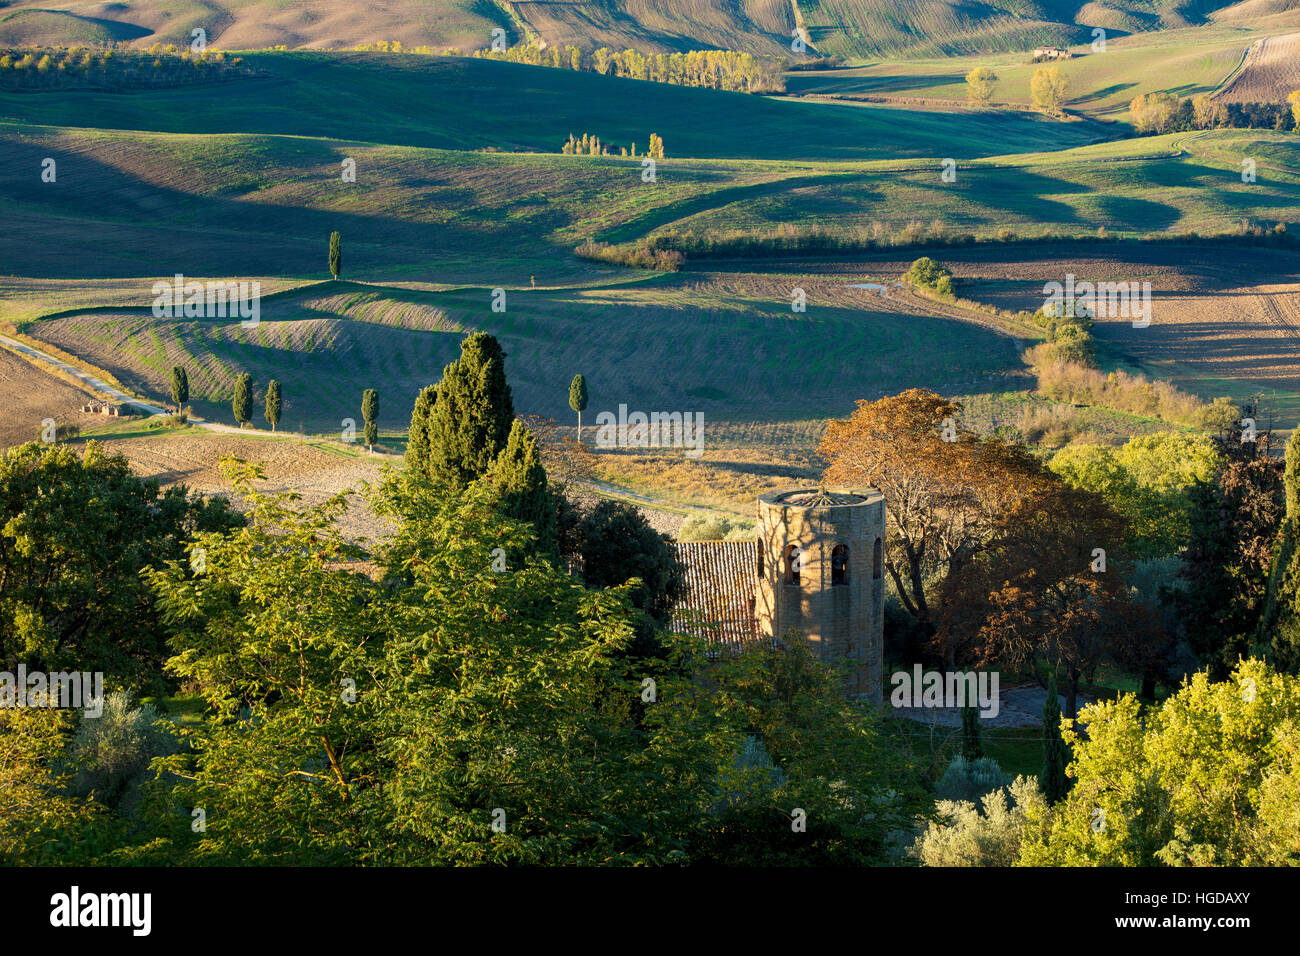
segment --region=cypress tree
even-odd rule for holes
[[[1265,657],[1279,669],[1294,672],[1300,671],[1300,550],[1296,547],[1300,539],[1300,431],[1295,431],[1289,440],[1285,452],[1285,468],[1283,479],[1285,514],[1275,548],[1266,597],[1257,630],[1255,652]]]
[[[1040,778],[1039,786],[1048,804],[1054,804],[1064,798],[1068,790],[1068,782],[1065,771],[1067,760],[1066,747],[1060,733],[1061,714],[1054,672],[1050,675],[1043,712],[1044,765]]]
[[[341,235],[338,231],[333,231],[330,236],[329,245],[329,268],[333,278],[336,280],[340,277],[342,264]]]
[[[242,427],[251,422],[252,410],[252,384],[251,373],[241,373],[237,378],[232,406],[232,411],[237,422]]]
[[[177,412],[179,414],[181,407],[188,401],[189,393],[187,374],[185,368],[181,366],[174,366],[171,371],[171,396]]]
[[[569,405],[578,415],[578,442],[581,443],[581,432],[582,412],[588,406],[588,392],[583,374],[576,374],[571,383],[569,393]]]
[[[367,389],[363,391],[362,404],[362,412],[364,423],[364,429],[363,438],[369,451],[373,451],[373,445],[377,437],[377,418],[379,407],[379,399],[376,389]]]
[[[492,472],[492,482],[500,501],[502,512],[510,517],[533,524],[538,536],[537,548],[539,552],[553,556],[556,552],[556,508],[554,499],[549,490],[547,476],[539,455],[535,436],[520,420],[514,420],[505,449],[498,458]]]
[[[504,362],[506,355],[495,337],[478,331],[462,341],[460,357],[445,368],[443,378],[437,388],[437,397],[428,416],[428,450],[422,471],[458,491],[488,473],[498,455],[506,446],[515,415],[510,387],[506,380]]]
[[[437,400],[437,385],[429,385],[420,391],[415,402],[408,434],[408,441],[404,457],[408,469],[426,472],[429,453],[429,419],[433,408]]]
[[[971,763],[984,757],[981,741],[978,708],[974,705],[969,704],[961,708],[961,726],[962,734],[961,755]]]
[[[282,405],[281,384],[276,380],[272,379],[268,383],[265,399],[265,407],[264,412],[266,420],[271,426],[274,432],[281,417]]]

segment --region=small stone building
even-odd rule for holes
[[[883,547],[885,531],[885,497],[876,489],[812,489],[771,493],[758,498],[755,541],[677,542],[678,554],[687,570],[686,594],[674,610],[674,625],[683,632],[701,636],[720,649],[743,650],[747,644],[797,637],[807,642],[822,661],[857,661],[849,691],[879,700],[883,684]]]

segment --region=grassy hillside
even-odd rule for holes
[[[1139,94],[1165,90],[1185,97],[1216,90],[1242,60],[1251,44],[1267,32],[1253,25],[1226,24],[1125,37],[1109,36],[1105,52],[1093,52],[1087,44],[1074,47],[1075,58],[1060,64],[1070,82],[1069,109],[1101,119],[1125,120],[1130,101]],[[994,103],[1025,107],[1030,106],[1030,79],[1041,64],[1034,64],[1022,53],[1000,55],[936,58],[902,61],[874,62],[858,68],[791,73],[786,85],[791,94],[862,98],[908,105],[923,101],[939,105],[965,104],[967,96],[966,73],[978,65],[992,68],[999,77],[994,94]]]
[[[1021,236],[1064,233],[1087,234],[1103,229],[1116,236],[1171,232],[1221,233],[1234,231],[1243,220],[1295,224],[1300,203],[1300,155],[1294,134],[1265,131],[1221,130],[1134,139],[1051,152],[1023,154],[959,162],[954,183],[943,182],[938,161],[826,166],[826,176],[799,181],[798,189],[715,195],[705,209],[687,203],[655,209],[599,238],[623,241],[644,233],[746,230],[765,232],[789,223],[841,232],[857,230],[867,233],[878,223],[887,234],[896,234],[909,223],[936,224],[946,233],[967,232],[987,237],[1007,228]],[[1250,184],[1241,182],[1242,157],[1256,160],[1257,180]]]
[[[954,139],[966,141],[973,155],[991,155],[1012,141],[1032,148],[1094,141],[1104,134],[1085,124],[1061,124],[1028,114],[944,116],[890,108],[850,109],[469,58],[389,54],[261,53],[245,57],[249,68],[268,72],[267,77],[201,87],[121,94],[93,92],[0,94],[0,120],[25,124],[194,133],[281,134],[448,149],[558,152],[569,133],[591,132],[615,147],[635,145],[642,152],[652,131],[664,137],[668,157],[735,157],[785,159],[947,155]]]
[[[508,369],[518,409],[568,420],[567,384],[576,370],[588,379],[592,413],[627,403],[631,409],[702,411],[708,419],[798,420],[846,413],[856,399],[930,382],[953,391],[986,389],[1020,367],[1015,340],[969,323],[897,311],[892,304],[860,291],[844,289],[844,279],[818,285],[803,277],[772,275],[759,277],[681,275],[614,289],[511,292],[506,313],[491,312],[488,289],[463,289],[439,293],[328,283],[264,301],[260,325],[245,330],[236,320],[157,320],[145,310],[118,310],[68,316],[34,324],[27,331],[109,370],[127,386],[162,397],[171,365],[186,364],[196,410],[227,422],[236,373],[249,370],[260,389],[272,376],[284,383],[287,423],[325,431],[356,415],[363,388],[381,390],[384,427],[405,425],[417,390],[439,378],[444,365],[456,356],[464,328],[484,329],[498,336],[509,354]],[[788,295],[795,282],[807,285],[811,303],[806,314],[791,314]]]

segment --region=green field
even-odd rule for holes
[[[1187,97],[1215,90],[1239,63],[1252,41],[1273,32],[1267,23],[1246,21],[1128,36],[1109,34],[1104,51],[1092,51],[1090,31],[1084,31],[1088,41],[1070,48],[1075,57],[1058,64],[1069,79],[1068,109],[1094,119],[1127,121],[1128,103],[1139,94],[1164,91]],[[1031,106],[1030,81],[1034,72],[1045,64],[1032,62],[1025,51],[1030,44],[1011,48],[1012,53],[898,60],[873,60],[855,68],[791,73],[786,86],[790,95],[869,98],[887,101],[965,105],[968,91],[964,76],[976,66],[991,67],[998,77],[993,97],[994,104],[1023,108]]]
[[[595,402],[634,408],[700,410],[713,422],[802,422],[845,413],[854,400],[918,385],[971,396],[1024,388],[1017,339],[951,314],[922,314],[844,291],[850,282],[897,274],[916,253],[865,255],[836,262],[691,263],[678,275],[661,275],[580,260],[571,251],[586,239],[623,243],[667,231],[807,229],[899,235],[916,223],[924,233],[1134,235],[1230,231],[1242,221],[1294,223],[1300,203],[1300,160],[1290,134],[1232,130],[1094,142],[1101,124],[1053,121],[1024,111],[952,112],[745,96],[480,60],[416,55],[264,53],[248,57],[267,76],[204,87],[122,94],[75,92],[0,95],[0,216],[0,318],[113,374],[129,387],[162,399],[171,364],[187,364],[197,411],[225,422],[235,374],[247,369],[259,384],[278,377],[301,420],[326,431],[350,414],[363,387],[385,392],[383,426],[400,429],[417,389],[436,379],[466,329],[486,329],[504,340],[521,410],[568,419],[564,386],[576,370],[587,375]],[[262,323],[251,330],[227,320],[156,320],[148,312],[153,282],[178,273],[192,279],[256,279],[264,284]],[[558,144],[571,130],[644,143],[650,130],[663,134],[669,155],[646,183],[638,159],[558,155]],[[344,284],[324,284],[326,239],[333,229],[344,234]],[[47,155],[58,160],[57,183],[39,183],[31,173]],[[789,309],[794,288],[807,288],[813,308],[801,315]],[[1257,160],[1258,182],[1241,183],[1241,157]],[[490,308],[497,287],[509,293],[504,314]],[[956,181],[942,181],[942,161],[957,159]],[[356,161],[356,183],[341,180],[341,163]]]

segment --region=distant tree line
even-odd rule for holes
[[[1172,132],[1225,128],[1271,129],[1281,131],[1295,130],[1300,107],[1300,96],[1292,94],[1291,104],[1262,102],[1228,103],[1213,99],[1205,93],[1187,99],[1165,91],[1138,95],[1130,102],[1130,113],[1135,130],[1141,135],[1155,135]]]
[[[165,47],[156,44],[147,51],[106,50],[98,51],[83,47],[15,49],[0,50],[0,90],[97,89],[114,91],[142,88],[172,87],[252,75],[253,71],[242,67],[242,57],[228,57],[221,52],[195,54],[172,45]]]
[[[1078,243],[1151,242],[1228,242],[1261,245],[1293,246],[1295,241],[1283,223],[1258,223],[1244,218],[1233,229],[1215,233],[1190,231],[1149,233],[1141,236],[1116,235],[1103,227],[1093,232],[1046,232],[1022,233],[1005,226],[979,234],[952,231],[943,220],[894,223],[875,221],[865,225],[838,227],[784,223],[760,229],[721,228],[668,229],[632,242],[617,245],[588,240],[574,249],[576,256],[639,268],[677,270],[689,259],[788,257],[890,250],[955,247],[989,244],[1064,242]]]
[[[531,42],[516,45],[503,51],[475,50],[474,57],[562,69],[568,69],[670,84],[751,93],[784,93],[784,63],[773,58],[760,58],[748,53],[722,50],[691,51],[684,53],[643,53],[629,48],[620,52],[601,47],[588,54],[575,46],[552,46],[544,49]]]

